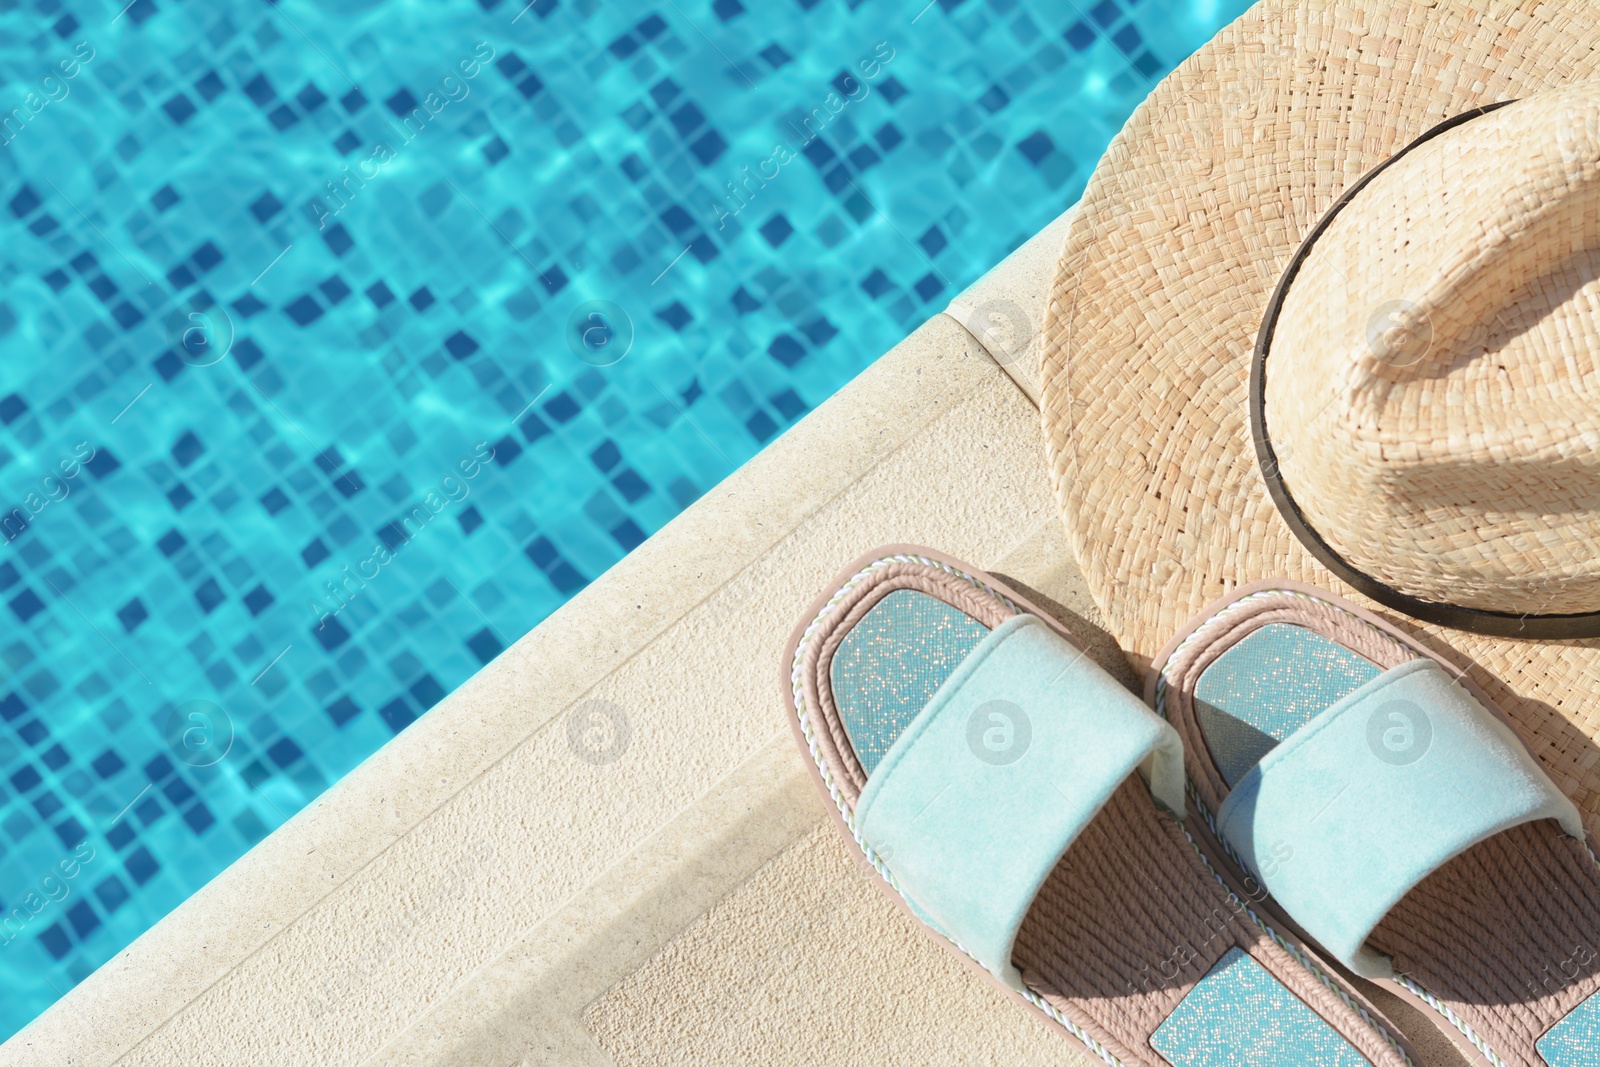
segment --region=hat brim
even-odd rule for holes
[[[1275,577],[1308,582],[1363,599],[1301,544],[1278,511],[1258,463],[1249,420],[1251,355],[1273,291],[1307,235],[1349,187],[1430,128],[1475,108],[1600,75],[1600,30],[1584,0],[1489,5],[1263,1],[1221,32],[1157,86],[1110,145],[1074,216],[1047,311],[1042,348],[1042,410],[1050,472],[1083,573],[1113,633],[1140,670],[1204,605],[1244,584]],[[1411,619],[1394,620],[1424,643],[1465,666],[1508,715],[1597,829],[1599,819],[1600,640],[1537,641],[1469,633]]]

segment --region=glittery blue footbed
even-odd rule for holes
[[[1312,717],[1380,673],[1368,660],[1307,628],[1277,622],[1259,628],[1222,653],[1201,675],[1194,689],[1197,718],[1209,751],[1230,788],[1277,743],[1307,723]],[[1600,994],[1593,994],[1558,1022],[1537,1043],[1538,1052],[1550,1067],[1596,1067],[1600,1062]],[[1270,1059],[1253,1062],[1287,1062]]]
[[[27,1022],[915,327],[1075,200],[1105,145],[1157,79],[1248,6],[1247,0],[878,0],[692,0],[603,4],[595,0],[203,0],[0,0],[0,218],[6,228],[0,292],[0,552],[0,660],[0,1039]]]
[[[829,675],[838,715],[863,767],[870,774],[888,748],[989,630],[958,609],[919,591],[898,590],[887,595],[856,623],[836,650]],[[1364,1067],[1369,1062],[1314,1011],[1239,949],[1226,953],[1152,1035],[1151,1046],[1176,1067]],[[1294,626],[1267,626],[1225,654],[1202,677],[1202,682],[1226,660],[1230,662],[1207,692],[1221,705],[1212,712],[1230,742],[1257,734],[1282,738],[1304,711],[1317,692],[1333,692],[1356,668],[1339,657],[1320,657],[1337,680],[1325,684],[1318,666],[1278,668],[1270,686],[1251,686],[1249,672],[1271,667],[1280,657],[1313,651]],[[1255,701],[1292,695],[1292,712],[1263,715]],[[1249,733],[1229,723],[1236,715]],[[1251,640],[1270,629],[1263,642]]]

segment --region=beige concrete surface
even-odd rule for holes
[[[1073,211],[1069,209],[1022,245],[951,302],[945,312],[966,327],[1023,389],[1037,407],[1040,400],[1040,341],[1044,314]]]
[[[612,988],[639,991],[662,966],[657,956],[743,884],[768,885],[769,864],[791,862],[823,816],[780,718],[778,652],[799,611],[843,562],[883,541],[918,540],[992,567],[1057,525],[1042,475],[1034,407],[958,324],[938,316],[155,927],[0,1049],[0,1064],[258,1065],[606,1063],[641,1042],[601,1007]],[[993,1022],[990,990],[952,972],[949,998],[901,1011],[884,1040],[936,1025],[986,1041],[1034,1021]],[[751,1062],[791,1062],[787,1034],[772,1032]],[[832,900],[844,874],[819,865],[813,891]],[[824,989],[794,1010],[821,1023],[830,1007]],[[1041,574],[1062,562],[1034,547]],[[932,946],[902,947],[897,961]]]

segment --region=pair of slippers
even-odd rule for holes
[[[1256,584],[1207,609],[1157,658],[1142,702],[1093,662],[1065,627],[1000,580],[927,548],[891,545],[858,559],[811,605],[784,654],[784,688],[792,724],[855,854],[935,937],[1111,1064],[1168,1067],[1246,1066],[1397,1067],[1416,1062],[1403,1035],[1340,974],[1366,977],[1422,1008],[1470,1058],[1493,1067],[1577,1067],[1600,1064],[1600,873],[1576,808],[1536,763],[1491,703],[1459,670],[1384,621],[1324,591],[1287,582]]]

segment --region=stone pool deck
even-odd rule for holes
[[[1038,326],[1065,225],[1064,216],[583,592],[0,1048],[0,1065],[100,1067],[538,1065],[1088,1064],[1082,1053],[935,946],[863,876],[840,842],[789,733],[779,692],[780,651],[801,610],[843,563],[881,542],[925,542],[1037,591],[1106,665],[1132,680],[1080,580],[1046,481],[1037,413],[1036,352],[1025,345]]]

